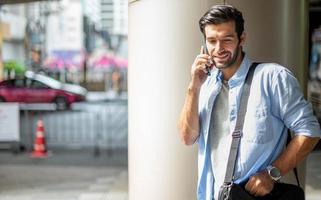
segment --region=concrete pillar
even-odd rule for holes
[[[176,123],[183,104],[187,87],[190,77],[190,67],[201,46],[203,39],[198,28],[198,20],[213,2],[205,0],[131,0],[129,4],[129,59],[128,84],[129,134],[128,138],[129,168],[129,200],[151,199],[156,200],[196,200],[197,172],[197,147],[186,147],[180,142]]]

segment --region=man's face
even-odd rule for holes
[[[226,68],[233,65],[238,59],[241,59],[241,47],[244,43],[245,39],[245,33],[242,34],[239,40],[235,28],[235,21],[230,21],[228,22],[216,25],[209,25],[205,26],[206,43],[209,53],[212,57],[215,63],[216,68],[221,69]]]

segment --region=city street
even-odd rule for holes
[[[96,95],[88,102],[76,103],[72,105],[71,109],[64,111],[49,110],[45,104],[23,105],[20,114],[20,144],[27,150],[16,154],[4,149],[0,153],[0,200],[102,200],[110,199],[117,200],[127,200],[127,172],[127,103],[126,99],[109,99],[101,95]],[[37,123],[40,118],[43,122],[47,147],[49,150],[49,157],[42,159],[31,158],[30,155],[35,139]],[[6,147],[3,144],[1,148]]]

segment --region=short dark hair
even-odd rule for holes
[[[234,21],[237,34],[239,39],[244,30],[244,20],[241,12],[234,7],[229,5],[216,5],[212,7],[200,18],[199,22],[199,26],[201,31],[204,35],[205,37],[205,26],[208,25],[214,24],[215,25],[231,21]]]

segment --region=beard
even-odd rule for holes
[[[229,53],[228,57],[229,57],[225,62],[217,63],[213,58],[214,64],[215,62],[215,67],[218,69],[222,69],[227,68],[233,65],[236,61],[241,49],[241,46],[238,44],[234,51],[233,50],[232,54]]]

